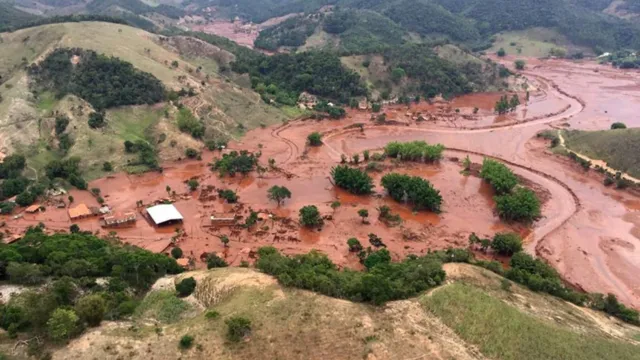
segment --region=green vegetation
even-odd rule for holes
[[[400,159],[404,161],[433,162],[441,159],[445,148],[442,144],[430,145],[423,141],[405,142],[407,143],[394,142],[388,143],[385,147],[384,152],[387,156]]]
[[[373,187],[373,180],[367,173],[359,169],[350,167],[346,165],[340,165],[331,169],[331,175],[335,185],[352,193],[358,195],[371,194]]]
[[[184,350],[189,349],[193,346],[194,338],[193,336],[189,335],[186,335],[182,336],[179,342],[179,348]]]
[[[497,161],[491,159],[485,158],[480,173],[480,177],[484,179],[491,184],[497,194],[502,194],[509,193],[518,184],[518,180],[511,170],[503,164]]]
[[[618,129],[625,129],[627,128],[625,124],[620,122],[615,122],[611,125],[611,129],[613,130]]]
[[[420,177],[394,173],[390,173],[382,177],[381,184],[392,198],[397,201],[409,204],[417,211],[424,210],[432,211],[437,213],[441,211],[442,197],[437,189],[434,188],[430,182]]]
[[[374,304],[380,304],[397,299],[405,299],[434,286],[441,284],[444,280],[445,274],[440,260],[435,253],[420,257],[410,257],[400,263],[382,262],[368,268],[366,272],[340,270],[324,255],[314,251],[307,254],[288,257],[280,254],[274,247],[263,247],[258,250],[259,256],[256,267],[265,273],[273,275],[285,286],[291,286],[315,291],[329,296],[347,299],[358,302],[370,302]]]
[[[315,205],[309,205],[301,208],[299,212],[300,220],[300,224],[306,227],[315,227],[322,226],[324,223],[323,219],[318,209]]]
[[[175,247],[171,249],[171,255],[174,259],[178,259],[182,257],[183,256],[183,252],[181,248],[177,247]]]
[[[463,283],[455,283],[422,298],[425,308],[436,315],[465,341],[475,345],[487,357],[503,360],[572,359],[638,359],[636,346],[629,343],[616,341],[611,338],[582,333],[556,322],[539,318],[522,311],[517,308],[474,286]]]
[[[210,253],[206,255],[207,269],[226,267],[228,266],[227,262],[223,259],[214,253]]]
[[[279,186],[275,185],[269,189],[267,195],[269,200],[276,201],[278,205],[279,207],[285,199],[290,199],[292,195],[289,189],[284,186]]]
[[[318,132],[314,132],[307,136],[307,141],[310,146],[321,146],[322,144],[322,135]]]
[[[150,74],[137,70],[131,64],[116,58],[99,55],[93,51],[78,49],[59,48],[55,50],[42,61],[29,67],[29,73],[36,81],[38,90],[47,90],[55,92],[59,98],[68,93],[77,95],[92,104],[96,110],[125,105],[144,104],[153,104],[164,100],[164,88],[161,82]],[[80,60],[75,66],[72,61],[77,56]]]
[[[224,321],[227,326],[227,339],[232,342],[239,342],[251,333],[251,321],[243,317],[238,316],[234,316]]]
[[[196,287],[196,281],[193,277],[189,277],[184,279],[178,283],[175,284],[175,288],[177,292],[180,297],[184,297],[188,296],[192,294]]]
[[[629,154],[636,154],[640,149],[640,129],[632,128],[628,129],[621,129],[613,131],[609,130],[597,131],[580,131],[576,130],[566,131],[562,132],[567,149],[584,155],[594,159],[598,159],[606,162],[608,166],[622,172],[627,173],[636,178],[640,178],[640,159],[636,156],[629,156]]]
[[[514,233],[497,233],[494,237],[491,243],[491,248],[497,253],[503,255],[510,256],[518,252],[522,251],[522,239],[518,234]]]
[[[503,95],[500,99],[496,104],[494,108],[495,112],[501,115],[504,114],[515,111],[518,105],[520,105],[520,101],[518,95],[514,94],[511,98],[511,100],[508,99],[507,95]]]
[[[176,118],[178,129],[183,132],[191,134],[191,136],[197,139],[202,138],[205,132],[205,127],[203,123],[193,115],[191,111],[187,108],[183,106],[178,112],[177,118]]]
[[[497,210],[500,217],[508,221],[518,221],[531,222],[540,217],[540,202],[537,196],[533,191],[526,188],[519,187],[510,193],[496,196],[495,198]]]
[[[245,150],[239,151],[241,152],[233,151],[227,154],[223,154],[222,158],[215,160],[211,170],[217,170],[222,178],[225,175],[235,176],[239,171],[242,175],[246,175],[254,170],[258,162],[258,159],[256,155]]]
[[[524,70],[525,68],[526,62],[523,60],[516,60],[514,63],[515,68],[518,70]]]
[[[227,203],[235,203],[237,202],[239,197],[235,191],[228,189],[219,189],[218,192],[218,196],[223,199],[227,201]]]
[[[177,297],[175,291],[163,290],[158,291],[153,291],[149,293],[135,310],[134,317],[137,318],[152,318],[164,324],[170,324],[178,322],[182,317],[182,316],[190,307],[188,303]]]

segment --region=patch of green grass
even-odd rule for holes
[[[570,150],[583,154],[591,158],[605,161],[610,167],[627,173],[634,177],[640,177],[640,157],[636,155],[640,153],[640,129],[636,128],[626,129],[595,131],[581,131],[575,130],[563,132],[566,147]]]
[[[152,317],[164,323],[174,323],[181,319],[182,315],[190,308],[190,305],[176,296],[175,292],[171,291],[163,290],[161,291],[153,291],[148,294],[136,310],[134,316],[141,318],[146,317]]]
[[[630,344],[596,336],[578,333],[554,323],[536,318],[524,313],[502,301],[473,286],[462,283],[454,283],[436,290],[421,299],[423,306],[437,316],[464,340],[479,347],[480,351],[486,356],[495,359],[512,360],[566,359],[564,360],[640,359],[640,347]]]
[[[566,51],[570,44],[565,37],[553,30],[542,28],[532,28],[527,30],[504,32],[496,35],[496,40],[491,49],[486,51],[492,53],[496,52],[501,48],[505,49],[507,55],[537,57],[547,57],[552,49],[561,49]]]
[[[38,98],[37,107],[41,112],[48,113],[52,111],[54,107],[58,102],[58,101],[55,97],[54,93],[49,91],[45,91],[45,92],[40,93]]]
[[[147,141],[146,135],[149,129],[157,123],[163,115],[164,108],[157,109],[147,106],[141,106],[139,107],[126,107],[113,109],[108,111],[107,116],[109,119],[109,125],[123,142],[127,140],[134,142],[138,140]]]
[[[290,118],[297,118],[305,115],[309,115],[313,113],[312,111],[308,110],[304,110],[296,106],[284,106],[280,108],[285,115]]]

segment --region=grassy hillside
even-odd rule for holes
[[[7,3],[0,2],[0,31],[6,28],[10,28],[19,24],[35,20],[39,17],[36,16],[17,9]]]
[[[530,292],[514,284],[507,291],[497,275],[469,265],[449,264],[445,266],[450,283],[414,299],[391,302],[384,306],[378,307],[329,298],[306,291],[280,287],[273,278],[250,269],[230,268],[181,274],[178,279],[192,276],[197,280],[196,293],[184,299],[176,298],[173,291],[174,278],[161,279],[143,302],[130,322],[108,323],[90,331],[54,353],[54,359],[73,358],[100,358],[124,356],[133,359],[152,358],[157,359],[190,358],[241,359],[253,358],[284,359],[404,359],[419,358],[428,354],[429,359],[544,359],[548,358],[579,359],[614,359],[639,359],[637,343],[631,339],[639,332],[637,328],[613,322],[600,314],[573,306],[555,299]],[[233,343],[226,339],[227,326],[224,322],[235,315],[251,320],[251,333],[245,342]],[[177,344],[184,335],[194,336],[192,348],[181,350]]]
[[[564,132],[565,141],[568,149],[581,153],[591,158],[603,160],[611,167],[626,172],[635,177],[640,177],[640,158],[635,155],[640,153],[640,129],[619,129],[617,130],[593,131],[568,131]]]
[[[193,47],[178,47],[174,42],[161,41],[159,36],[121,24],[92,22],[47,25],[1,34],[0,53],[9,54],[0,58],[0,73],[6,83],[0,87],[0,94],[4,99],[0,104],[0,128],[3,134],[1,148],[6,152],[20,149],[28,152],[30,165],[39,171],[48,159],[58,157],[57,145],[51,134],[55,111],[60,111],[78,124],[77,129],[69,125],[70,137],[76,141],[68,156],[80,153],[84,155],[83,167],[91,173],[90,178],[101,175],[101,163],[107,160],[123,165],[129,157],[124,154],[122,143],[130,133],[130,124],[138,124],[135,134],[144,135],[146,139],[166,139],[156,145],[160,159],[174,159],[184,155],[185,148],[202,146],[188,135],[178,132],[175,123],[175,110],[170,109],[165,115],[163,107],[145,106],[132,110],[114,108],[107,111],[107,126],[99,131],[86,129],[86,120],[90,107],[85,103],[85,111],[78,116],[76,99],[61,101],[44,93],[36,99],[30,92],[28,78],[23,69],[24,65],[43,58],[47,51],[56,47],[76,47],[95,51],[100,54],[117,57],[158,78],[167,89],[193,88],[198,95],[183,99],[184,104],[193,110],[204,123],[207,129],[205,138],[236,135],[239,123],[247,129],[284,120],[289,117],[281,110],[265,104],[256,93],[231,81],[218,72],[217,60],[227,67],[230,55],[208,57],[221,50],[201,41],[197,47],[201,52],[190,51]],[[204,59],[213,63],[196,72]],[[172,140],[178,143],[171,147]]]

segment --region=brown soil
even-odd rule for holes
[[[187,161],[165,164],[163,173],[129,176],[122,174],[93,182],[90,186],[100,188],[107,203],[119,213],[134,210],[139,199],[148,204],[167,197],[166,186],[176,191],[175,204],[184,216],[183,234],[175,239],[186,254],[197,259],[202,252],[219,252],[233,265],[249,259],[258,246],[272,245],[289,254],[319,249],[340,265],[358,267],[357,259],[347,251],[346,240],[355,236],[366,245],[369,232],[380,235],[397,260],[408,254],[465,245],[470,231],[486,237],[500,231],[519,231],[527,236],[527,251],[545,258],[572,284],[587,291],[612,292],[627,304],[640,308],[640,279],[633,276],[640,265],[640,215],[640,201],[631,194],[605,188],[598,179],[567,162],[549,154],[542,142],[529,140],[552,123],[566,123],[573,128],[606,129],[616,120],[632,126],[639,125],[637,88],[640,72],[615,70],[601,65],[554,60],[544,61],[530,59],[526,75],[534,88],[529,102],[503,121],[490,114],[491,105],[500,94],[469,95],[447,103],[423,103],[411,106],[387,105],[384,110],[393,123],[375,125],[368,111],[349,110],[346,119],[294,121],[280,127],[252,130],[239,142],[230,144],[230,148],[262,152],[261,162],[266,165],[267,159],[274,158],[279,169],[267,172],[262,179],[254,175],[221,179],[206,166],[218,153],[205,152],[203,161]],[[484,156],[494,157],[508,164],[527,186],[533,187],[545,201],[541,218],[528,230],[501,222],[494,214],[491,189],[474,176],[463,176],[457,161],[447,160],[432,165],[384,163],[385,169],[426,177],[442,192],[444,201],[442,214],[412,213],[410,208],[387,199],[379,186],[374,196],[357,197],[334,188],[328,178],[331,167],[339,163],[341,154],[349,155],[377,149],[394,140],[399,141],[422,140],[446,145],[445,159],[469,157],[478,164]],[[251,209],[273,214],[250,231],[243,229],[215,229],[206,227],[210,213],[234,211],[245,218]],[[17,219],[6,218],[8,232],[13,233],[42,221],[49,229],[64,230],[71,225],[65,210],[49,207],[46,212]],[[174,227],[154,228],[141,218],[134,227],[114,231],[124,240],[142,245],[151,241],[171,239],[176,234]],[[229,188],[238,191],[241,204],[234,206],[223,203],[210,194],[189,193],[184,181],[197,176],[202,187]],[[300,229],[297,223],[298,209],[309,204],[316,205],[327,219],[321,230]],[[377,220],[376,206],[390,205],[404,220],[402,226],[390,227]],[[266,190],[273,185],[286,185],[294,196],[280,207],[266,199]],[[324,132],[324,146],[308,149],[305,144],[307,135],[314,131]],[[99,228],[97,218],[78,222],[83,229],[108,233]],[[95,199],[89,193],[73,191],[76,201],[96,205]],[[361,207],[370,210],[369,223],[364,225],[356,213]],[[229,248],[224,248],[219,239],[222,234],[230,236]],[[329,204],[339,200],[343,205],[333,212]],[[417,121],[418,113],[431,120]],[[377,183],[384,172],[374,174]],[[478,114],[473,115],[473,107],[479,107]],[[365,124],[363,132],[356,124]]]

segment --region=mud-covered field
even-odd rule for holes
[[[545,142],[535,138],[536,133],[548,129],[550,125],[590,130],[607,128],[615,121],[638,127],[639,73],[621,71],[602,65],[554,60],[545,61],[531,60],[524,74],[531,99],[506,117],[493,115],[493,106],[501,94],[473,94],[445,102],[385,106],[388,123],[376,124],[370,111],[351,110],[343,120],[305,120],[251,131],[238,142],[229,144],[231,149],[263,152],[260,161],[267,168],[267,159],[274,158],[277,169],[264,174],[221,178],[207,166],[220,152],[204,152],[202,161],[189,160],[164,165],[164,172],[134,176],[121,174],[91,182],[90,188],[99,187],[106,202],[117,213],[142,210],[137,205],[140,200],[146,205],[169,197],[167,186],[177,194],[170,196],[185,219],[183,225],[155,228],[140,215],[134,227],[111,230],[100,228],[97,217],[78,221],[81,228],[105,235],[112,231],[122,240],[155,250],[171,244],[172,239],[187,255],[198,259],[203,252],[219,252],[234,266],[249,258],[259,246],[272,245],[291,255],[317,249],[327,253],[337,264],[358,268],[358,259],[347,250],[346,239],[356,236],[366,247],[368,234],[375,233],[383,239],[396,259],[437,249],[465,246],[470,232],[488,236],[500,231],[516,231],[525,236],[527,250],[545,258],[571,283],[588,291],[612,293],[629,305],[640,308],[640,280],[635,275],[640,265],[640,201],[630,193],[605,188],[600,181],[566,159],[550,153]],[[376,184],[375,195],[363,197],[351,195],[335,188],[330,181],[330,169],[339,163],[342,154],[349,156],[366,150],[377,151],[390,141],[414,140],[445,144],[445,158],[437,164],[415,164],[384,161],[380,172],[372,173]],[[494,212],[492,189],[475,175],[465,176],[459,160],[468,155],[477,164],[487,155],[502,160],[543,198],[542,218],[529,228],[502,222]],[[380,176],[391,171],[420,176],[430,180],[443,196],[443,213],[414,212],[386,197],[379,185]],[[28,226],[42,222],[51,230],[67,230],[71,224],[66,210],[49,206],[45,212],[25,215],[19,219],[5,218],[7,231],[14,235]],[[251,231],[241,228],[211,228],[209,218],[213,212],[233,212],[245,218],[251,209],[261,212],[261,220]],[[298,224],[298,210],[305,205],[316,205],[326,219],[322,230],[304,230]],[[285,185],[294,195],[281,206],[267,200],[267,189],[274,185]],[[377,219],[377,208],[386,204],[403,219],[402,225],[390,226]],[[218,198],[215,189],[232,189],[238,192],[239,204],[225,204]],[[306,136],[314,131],[325,133],[323,147],[306,147]],[[76,203],[97,206],[97,200],[87,192],[72,191]],[[200,189],[190,193],[185,182],[197,177]],[[369,211],[368,223],[363,223],[357,212],[361,207]],[[222,235],[228,235],[231,241],[226,249],[219,240]],[[342,205],[334,209],[329,205],[338,200]]]

